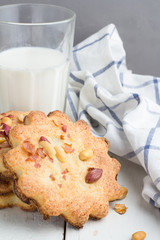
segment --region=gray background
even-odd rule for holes
[[[134,73],[141,74],[147,74],[156,76],[160,76],[160,0],[45,0],[34,0],[30,1],[24,0],[20,1],[16,0],[0,0],[0,5],[19,3],[44,3],[60,5],[71,9],[75,11],[77,15],[76,29],[75,34],[75,44],[81,41],[110,23],[114,23],[116,26],[121,37],[122,38],[127,55],[127,64],[129,69],[133,70]]]

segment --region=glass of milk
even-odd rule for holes
[[[46,114],[54,110],[59,110],[64,111],[66,99],[68,79],[70,60],[73,44],[75,21],[75,13],[68,9],[61,7],[52,5],[40,4],[14,4],[14,5],[0,6],[0,112],[3,112],[11,110],[19,110],[23,111],[36,110],[44,111]]]

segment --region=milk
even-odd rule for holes
[[[46,113],[57,109],[63,111],[64,109],[66,96],[67,84],[69,68],[69,63],[64,56],[60,51],[48,48],[34,47],[19,47],[17,48],[12,48],[1,52],[0,55],[0,112],[3,112],[11,110],[19,110],[23,111],[34,110],[40,110]]]

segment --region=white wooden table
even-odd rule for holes
[[[120,183],[128,188],[129,192],[127,197],[123,200],[117,202],[124,203],[128,208],[127,212],[123,215],[117,214],[113,209],[115,202],[110,204],[110,211],[107,217],[101,220],[96,221],[92,220],[89,220],[82,229],[78,230],[67,224],[60,217],[52,218],[48,221],[43,220],[39,213],[26,213],[17,208],[0,210],[0,240],[4,239],[7,240],[92,240],[130,240],[132,235],[135,231],[142,230],[146,232],[147,236],[146,240],[160,240],[160,211],[146,203],[141,196],[143,181],[145,174],[144,170],[140,167],[130,162],[124,160],[120,160],[122,167],[121,171],[118,177]]]

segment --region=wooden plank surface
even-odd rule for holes
[[[159,226],[160,222],[160,211],[148,204],[144,201],[141,195],[143,184],[143,179],[146,174],[142,168],[133,163],[129,162],[125,160],[121,160],[122,168],[120,173],[118,177],[120,183],[128,188],[129,192],[127,197],[123,200],[110,203],[110,211],[107,217],[103,219],[97,221],[89,220],[83,228],[79,230],[75,229],[68,224],[67,223],[65,240],[100,240],[130,240],[132,234],[136,231],[142,230],[146,232],[147,236],[146,240],[160,240],[160,230]],[[120,215],[113,210],[114,204],[116,203],[124,203],[128,208],[127,212],[123,215]]]
[[[54,240],[60,240],[64,239],[64,220],[59,217],[52,218],[49,220],[43,220],[41,215],[37,212],[33,213],[27,212],[25,212],[15,207],[15,208],[10,209],[6,209],[0,210],[0,240]]]

